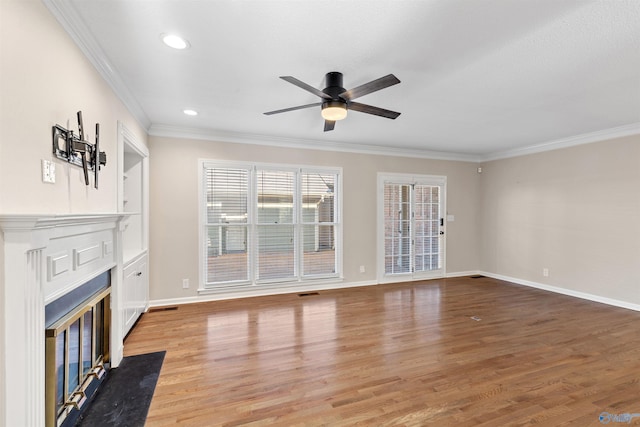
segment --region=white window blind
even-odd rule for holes
[[[336,169],[306,169],[275,165],[248,165],[244,167],[226,167],[224,162],[214,163],[203,162],[204,191],[203,198],[206,202],[204,227],[206,244],[202,268],[205,272],[204,287],[209,288],[258,285],[276,282],[300,281],[340,276],[338,257],[340,252],[338,197],[340,172]]]
[[[205,172],[206,214],[206,257],[207,261],[206,278],[206,283],[227,282],[245,282],[249,281],[248,254],[248,241],[249,237],[248,216],[248,200],[249,170],[243,169],[221,168],[207,168]]]
[[[415,271],[426,271],[441,269],[440,250],[440,186],[419,185],[415,185],[415,217],[414,221],[415,231]]]
[[[331,274],[336,273],[336,244],[335,240],[336,230],[335,188],[337,179],[336,174],[310,173],[302,173],[302,184],[301,188],[302,198],[302,236],[303,258],[303,275],[308,276]]]
[[[410,200],[411,192],[411,186],[406,184],[398,184],[388,183],[384,185],[384,222],[385,272],[389,274],[406,273],[411,272],[411,204]]]
[[[295,259],[294,186],[294,172],[271,170],[258,170],[256,174],[257,200],[257,280],[274,279],[284,280],[296,278]]]

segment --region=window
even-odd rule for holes
[[[212,289],[260,285],[285,282],[299,282],[307,280],[340,277],[340,218],[338,204],[340,169],[293,168],[289,166],[257,164],[238,165],[225,162],[202,162],[202,265],[204,289]]]

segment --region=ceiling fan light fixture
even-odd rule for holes
[[[321,115],[324,119],[330,121],[336,121],[343,120],[347,115],[347,108],[345,103],[340,101],[330,101],[323,103]]]

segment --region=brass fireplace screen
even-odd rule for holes
[[[94,295],[46,329],[46,398],[46,426],[60,426],[69,415],[80,410],[106,373],[105,365],[109,360],[110,295],[110,287]]]

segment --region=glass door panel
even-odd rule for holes
[[[384,269],[381,274],[385,277],[400,276],[405,275],[410,278],[433,277],[444,275],[444,182],[404,182],[385,181],[381,182],[382,191],[383,243],[383,261]]]

